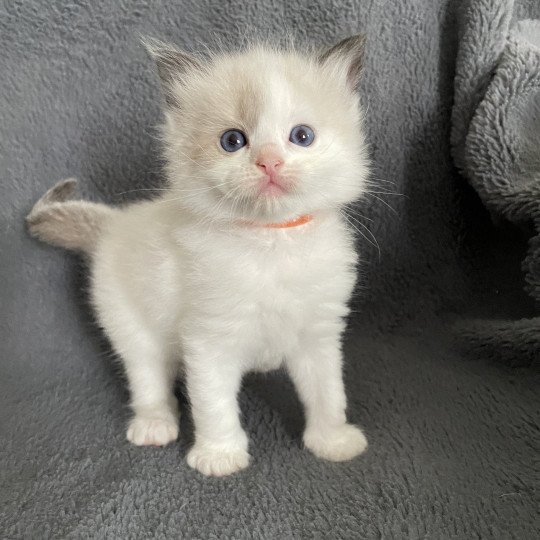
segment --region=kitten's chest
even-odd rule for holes
[[[347,232],[339,229],[331,235],[319,230],[301,235],[265,234],[248,238],[224,237],[203,245],[193,252],[192,262],[186,275],[184,314],[188,331],[211,335],[221,343],[243,353],[245,357],[254,359],[254,369],[272,369],[278,366],[284,356],[294,353],[305,339],[318,329],[326,327],[336,328],[336,322],[348,313],[346,305],[354,284],[356,255]]]
[[[354,264],[356,257],[348,238],[335,234],[331,237],[319,234],[292,235],[278,234],[249,238],[227,238],[204,256],[197,259],[200,268],[194,273],[199,281],[194,290],[210,292],[205,296],[216,312],[220,312],[219,305],[231,315],[249,318],[258,324],[270,327],[285,326],[295,331],[325,303],[343,303],[347,301],[354,281]]]
[[[275,249],[257,253],[252,260],[253,270],[248,276],[244,276],[243,285],[236,288],[234,294],[240,307],[236,313],[248,336],[245,342],[253,355],[258,357],[264,366],[271,366],[282,357],[297,347],[300,336],[305,328],[314,326],[317,318],[324,316],[323,305],[329,301],[328,291],[320,284],[331,280],[330,262],[315,248],[308,253],[302,250],[289,250],[278,244]]]

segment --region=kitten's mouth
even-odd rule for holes
[[[283,195],[288,192],[288,186],[286,182],[282,179],[272,175],[273,176],[265,176],[260,183],[259,192],[260,196],[274,197],[278,197]]]

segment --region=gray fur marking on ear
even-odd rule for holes
[[[344,39],[320,55],[318,60],[322,63],[326,63],[332,61],[345,61],[348,65],[347,81],[354,90],[359,83],[363,67],[364,54],[365,50],[366,36],[361,34]]]
[[[155,61],[167,103],[171,104],[175,102],[174,98],[171,93],[173,81],[177,80],[181,80],[181,76],[190,70],[198,70],[202,69],[201,64],[197,58],[185,52],[179,50],[172,45],[153,38],[143,38],[142,43]]]

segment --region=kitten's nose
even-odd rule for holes
[[[273,173],[283,165],[283,161],[281,157],[274,151],[267,150],[260,153],[256,161],[256,165],[264,172],[269,175]]]

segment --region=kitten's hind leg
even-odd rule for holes
[[[114,340],[117,347],[117,351],[121,354],[131,394],[131,405],[134,415],[129,423],[127,431],[127,439],[137,446],[148,445],[163,446],[177,439],[179,432],[179,414],[177,401],[173,391],[174,383],[177,369],[176,363],[164,348],[150,335],[139,331],[134,339],[128,340],[119,347],[118,339]]]

